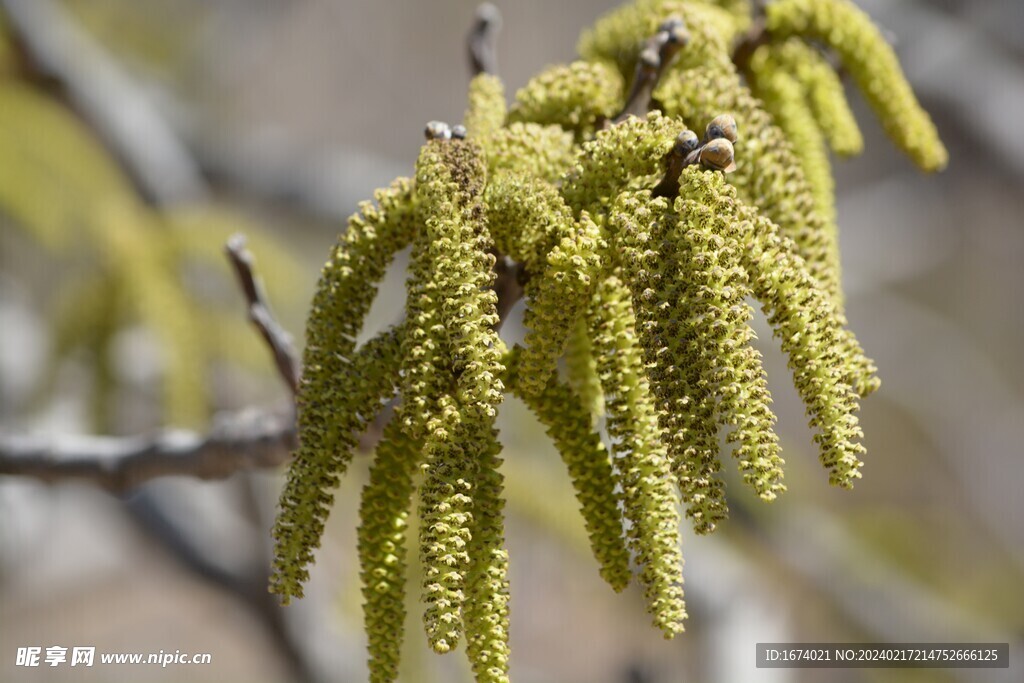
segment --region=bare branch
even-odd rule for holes
[[[166,121],[142,92],[102,49],[99,45],[73,23],[59,4],[51,0],[0,0],[14,39],[28,59],[31,67],[37,74],[56,84],[71,105],[93,128],[104,142],[114,153],[146,199],[155,204],[168,204],[200,198],[206,193],[205,184],[194,161]]]
[[[467,38],[467,42],[471,71],[474,76],[481,73],[494,74],[498,73],[497,56],[497,38],[501,28],[501,16],[497,7],[490,3],[483,3],[477,8],[473,25]]]
[[[639,55],[631,88],[621,112],[613,119],[613,123],[619,123],[627,119],[630,115],[641,117],[647,113],[653,92],[665,69],[679,50],[689,42],[689,35],[681,18],[671,16],[660,25],[656,34],[646,41]]]
[[[156,477],[175,475],[207,479],[223,479],[240,470],[272,468],[285,463],[297,443],[294,417],[251,410],[224,417],[206,436],[183,430],[168,430],[151,437],[112,437],[63,435],[58,437],[16,436],[0,435],[0,475],[27,476],[49,483],[71,479],[85,480],[113,493],[124,493]]]
[[[237,274],[240,285],[247,301],[249,318],[259,331],[272,352],[279,374],[290,390],[293,397],[297,394],[299,373],[299,362],[290,336],[276,321],[271,314],[261,285],[253,271],[253,257],[245,246],[245,237],[239,233],[229,239],[225,247],[226,253]]]

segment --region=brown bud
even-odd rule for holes
[[[737,142],[737,125],[733,116],[728,114],[721,114],[708,123],[704,138],[705,142],[716,139],[725,139],[732,143]]]
[[[680,133],[677,137],[672,150],[673,154],[683,157],[696,149],[700,143],[697,135],[691,130],[687,129]]]
[[[701,148],[699,156],[700,163],[704,166],[713,170],[719,170],[727,173],[733,171],[736,167],[734,161],[734,149],[732,144],[727,138],[718,138],[708,142]]]

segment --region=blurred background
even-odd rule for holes
[[[563,467],[539,424],[513,399],[503,409],[511,563],[513,679],[522,683],[671,683],[689,681],[1018,681],[1024,679],[1020,645],[1024,634],[1024,140],[1013,121],[1024,112],[1024,5],[1017,0],[857,0],[892,35],[908,76],[950,150],[951,166],[941,175],[923,177],[888,143],[858,94],[850,93],[867,141],[864,156],[836,164],[844,275],[851,325],[880,368],[883,389],[866,400],[861,414],[868,451],[863,479],[852,492],[829,489],[784,362],[761,318],[758,329],[785,452],[789,493],[765,506],[727,473],[732,517],[710,538],[683,533],[688,633],[667,642],[650,626],[635,588],[616,596],[599,579]],[[177,398],[158,348],[181,330],[158,334],[177,306],[196,305],[199,317],[184,335],[195,350],[208,411],[285,406],[288,398],[257,335],[246,326],[243,303],[218,247],[235,230],[246,232],[278,317],[298,337],[319,268],[349,212],[394,176],[410,174],[427,120],[460,121],[468,77],[464,40],[476,6],[471,0],[357,2],[353,0],[2,0],[0,79],[26,81],[0,95],[0,153],[24,162],[0,168],[0,432],[5,434],[140,433],[157,429]],[[363,681],[366,677],[354,528],[368,458],[360,457],[342,485],[305,600],[281,610],[265,590],[270,525],[281,480],[278,472],[239,473],[220,483],[168,477],[115,497],[88,485],[0,477],[0,681]],[[1010,641],[1010,670],[755,670],[755,642],[851,642]],[[511,93],[545,65],[572,60],[578,32],[616,4],[613,0],[500,3],[499,70]],[[201,666],[16,667],[17,647],[95,646],[98,652],[209,652],[213,664]],[[116,265],[124,253],[185,278],[193,298],[145,309],[120,300],[144,275]],[[404,681],[469,681],[464,657],[428,654],[413,605],[407,631]],[[124,121],[144,144],[113,150],[100,130],[88,145],[72,138],[88,105]],[[404,296],[400,261],[391,271],[367,328],[371,332],[393,322]],[[28,38],[80,85],[80,93],[41,67],[29,80],[19,71]],[[120,221],[145,226],[97,245],[95,223]],[[126,181],[110,168],[127,160],[155,171]],[[517,312],[502,334],[512,341],[522,336]],[[184,410],[180,423],[202,428],[202,420]],[[63,158],[67,175],[46,175]]]

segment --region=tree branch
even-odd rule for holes
[[[204,479],[223,479],[240,470],[275,467],[285,462],[297,444],[294,418],[252,410],[234,414],[220,422],[206,436],[183,430],[167,430],[153,437],[113,437],[62,435],[58,437],[0,436],[0,474],[32,477],[47,483],[75,479],[87,481],[113,493],[124,493],[152,479],[163,476],[180,475]]]
[[[286,462],[297,444],[294,407],[286,415],[251,409],[224,417],[205,435],[183,430],[166,430],[154,436],[112,437],[63,435],[55,437],[0,435],[0,475],[28,476],[49,483],[70,479],[86,480],[113,493],[126,492],[149,480],[162,476],[181,475],[204,479],[223,479],[240,470],[276,467]],[[234,235],[224,248],[236,272],[248,305],[249,316],[272,351],[279,373],[295,397],[298,383],[298,361],[289,336],[271,315],[242,235]]]
[[[733,49],[732,60],[736,67],[741,71],[745,70],[756,49],[771,42],[771,36],[767,28],[767,23],[762,11],[754,20],[749,29],[737,43]]]
[[[677,52],[689,42],[689,34],[681,18],[673,16],[663,22],[656,33],[646,41],[639,55],[631,88],[621,112],[613,118],[612,123],[620,123],[632,115],[639,117],[645,116],[649,108],[652,94],[663,73]]]
[[[229,239],[224,249],[235,270],[247,302],[249,319],[259,331],[273,355],[278,372],[294,398],[298,391],[299,363],[290,335],[276,322],[271,313],[261,285],[254,273],[252,255],[245,247],[246,242],[243,234],[235,234]]]
[[[497,6],[485,2],[478,6],[474,22],[467,38],[467,43],[471,72],[474,77],[481,73],[494,74],[498,73],[497,56],[497,37],[501,28],[501,16]]]

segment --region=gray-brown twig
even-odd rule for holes
[[[294,407],[286,415],[253,409],[221,417],[207,435],[181,430],[166,430],[154,436],[115,437],[64,435],[53,437],[0,435],[0,475],[28,476],[49,483],[71,479],[88,481],[111,492],[122,493],[156,477],[178,475],[207,479],[221,479],[241,470],[276,467],[286,462],[297,443]],[[299,367],[289,334],[274,319],[266,303],[243,236],[235,234],[225,247],[229,259],[235,269],[248,305],[249,316],[272,351],[279,372],[294,396],[298,385]]]
[[[203,479],[223,479],[240,470],[275,467],[285,462],[296,445],[296,434],[293,414],[285,416],[251,410],[234,414],[221,420],[208,434],[202,435],[188,431],[165,431],[150,437],[116,437],[63,435],[56,437],[28,436],[0,436],[0,475],[16,475],[33,478],[49,483],[75,479],[86,481],[113,493],[124,493],[154,478],[173,475],[180,475]]]
[[[689,35],[682,19],[678,17],[670,17],[660,25],[657,32],[644,43],[639,55],[631,88],[621,112],[613,118],[613,123],[620,123],[632,115],[642,117],[647,113],[653,91],[666,68],[680,48],[688,43]]]
[[[247,302],[249,319],[256,327],[272,352],[278,372],[294,397],[298,391],[299,363],[290,335],[276,321],[271,314],[261,285],[254,272],[252,255],[245,247],[245,237],[239,233],[229,239],[225,247],[228,258],[235,270]]]
[[[496,6],[490,3],[483,3],[477,8],[473,25],[467,38],[467,43],[471,72],[474,76],[481,73],[494,74],[498,73],[497,56],[497,37],[501,28],[501,15]]]

